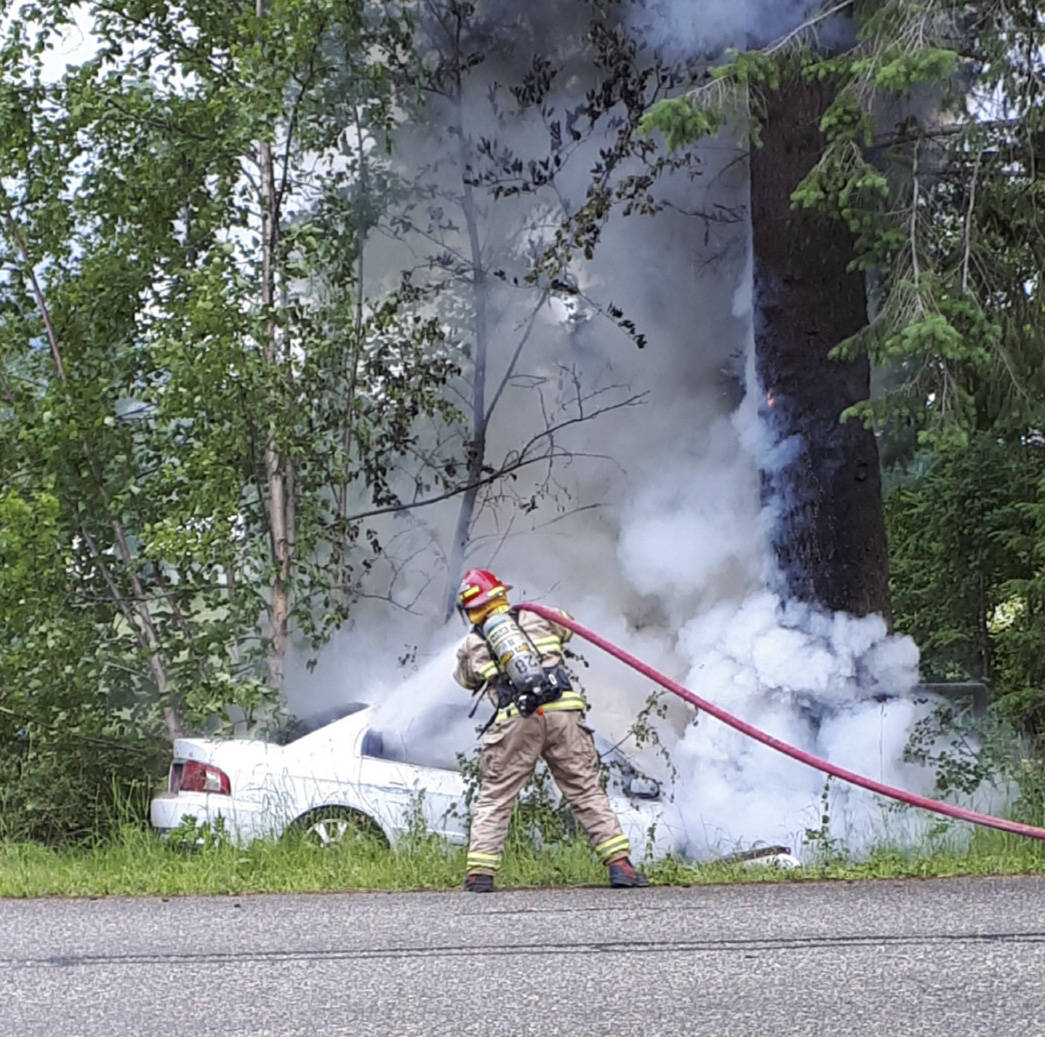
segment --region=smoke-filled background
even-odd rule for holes
[[[496,466],[556,424],[553,458],[517,469],[508,496],[479,498],[464,566],[490,568],[513,587],[512,600],[555,604],[713,702],[789,743],[880,780],[928,793],[933,777],[902,763],[903,745],[921,707],[908,695],[918,678],[918,649],[908,637],[888,635],[882,618],[833,615],[776,596],[768,537],[776,502],[760,500],[760,474],[786,462],[765,426],[765,392],[754,377],[752,275],[744,147],[730,131],[698,147],[699,177],[685,169],[662,177],[653,191],[664,207],[654,215],[611,215],[590,261],[574,260],[561,287],[545,297],[523,278],[561,220],[583,202],[592,164],[613,133],[602,120],[577,143],[551,188],[495,200],[481,182],[483,139],[524,158],[547,149],[548,123],[532,108],[521,112],[502,85],[521,82],[533,53],[547,47],[563,64],[544,103],[561,112],[577,106],[594,79],[583,50],[585,6],[547,3],[520,14],[515,5],[481,5],[472,31],[484,59],[457,88],[430,95],[424,117],[405,123],[396,141],[395,164],[417,191],[396,230],[370,235],[368,261],[377,283],[394,284],[405,268],[449,284],[431,310],[445,320],[464,371],[455,403],[472,400],[475,309],[480,304],[489,329],[485,405],[499,392],[487,432],[486,455]],[[468,720],[469,696],[450,679],[462,621],[444,622],[446,594],[462,573],[449,570],[459,499],[391,517],[381,528],[381,540],[395,562],[375,571],[389,589],[387,597],[362,601],[311,672],[302,665],[287,680],[291,707],[301,715],[354,698],[379,703],[378,725],[416,761],[454,767],[456,753],[471,751],[488,706]],[[658,725],[671,762],[626,735],[653,686],[577,639],[575,668],[590,701],[592,725],[667,784],[679,813],[679,851],[701,857],[763,842],[800,846],[806,828],[820,828],[824,777],[671,700]],[[695,55],[774,38],[801,22],[802,4],[770,2],[694,3],[639,7],[623,30]],[[855,849],[886,836],[900,838],[908,825],[860,790],[831,785],[830,836]],[[471,271],[471,217],[489,275],[478,292],[453,270]],[[618,309],[646,339],[640,350],[609,315]],[[442,45],[432,24],[433,50]]]

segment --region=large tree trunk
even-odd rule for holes
[[[844,408],[869,396],[869,363],[865,357],[851,363],[828,359],[829,350],[867,323],[864,275],[846,270],[852,255],[851,239],[842,224],[807,210],[791,211],[789,196],[819,156],[824,143],[817,124],[831,98],[831,84],[791,81],[768,95],[763,147],[753,150],[751,161],[751,200],[755,270],[755,363],[765,396],[766,416],[775,438],[774,463],[765,465],[762,482],[765,500],[778,516],[772,536],[785,596],[860,615],[875,612],[889,618],[888,565],[877,447],[874,434],[855,421],[838,422]]]

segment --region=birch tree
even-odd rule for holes
[[[359,255],[364,228],[351,204],[352,168],[341,158],[343,131],[365,113],[367,148],[382,148],[389,121],[387,61],[408,37],[396,9],[308,0],[279,0],[270,4],[101,4],[91,7],[93,54],[56,78],[45,76],[42,55],[71,16],[71,6],[30,4],[6,24],[3,59],[4,310],[0,333],[5,400],[5,485],[26,499],[43,488],[57,501],[80,592],[110,608],[112,643],[98,660],[108,682],[131,681],[141,696],[163,708],[170,737],[235,703],[248,714],[279,699],[291,637],[320,642],[347,610],[354,579],[376,549],[352,515],[387,499],[388,459],[409,444],[418,415],[446,410],[435,394],[452,366],[439,352],[431,323],[402,315],[394,298],[362,300],[354,266],[330,258]],[[349,106],[333,87],[348,78],[358,87]],[[340,551],[339,586],[332,589],[327,561]]]

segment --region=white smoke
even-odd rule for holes
[[[927,776],[903,763],[903,750],[913,717],[913,703],[906,695],[917,679],[918,650],[909,638],[887,636],[884,620],[877,616],[856,618],[837,612],[833,616],[800,603],[783,603],[769,590],[751,594],[738,606],[723,602],[690,621],[679,632],[678,649],[693,665],[683,682],[722,708],[786,743],[888,784],[912,785],[924,794]],[[818,828],[824,774],[784,757],[709,717],[702,717],[686,733],[676,750],[680,800],[701,805],[689,813],[699,824],[691,849],[700,855],[761,841],[794,845],[807,828]],[[881,811],[871,798],[834,783],[830,808],[832,836],[852,848],[862,847],[881,834],[876,823]]]
[[[932,776],[903,763],[903,746],[919,710],[908,694],[918,678],[918,651],[908,637],[889,635],[882,618],[833,615],[775,597],[767,532],[776,517],[760,500],[760,470],[788,460],[761,423],[753,361],[750,229],[745,223],[711,224],[678,211],[746,206],[746,168],[734,142],[724,135],[703,148],[704,177],[666,179],[656,190],[676,206],[651,217],[611,218],[593,261],[574,271],[584,296],[613,301],[646,333],[650,344],[642,352],[570,301],[552,300],[539,314],[520,369],[531,381],[509,386],[489,434],[492,458],[526,439],[540,415],[534,379],[552,383],[563,366],[578,369],[591,386],[617,385],[645,395],[644,403],[571,426],[560,438],[573,459],[554,468],[555,495],[531,513],[506,506],[480,516],[467,564],[493,569],[514,587],[512,598],[562,606],[584,623],[725,709],[791,744],[879,780],[927,792]],[[414,561],[398,570],[398,607],[363,601],[310,677],[302,671],[291,684],[292,705],[301,713],[341,697],[380,701],[379,727],[416,762],[453,767],[456,753],[473,749],[475,727],[489,715],[485,704],[468,720],[469,697],[451,679],[454,643],[465,633],[461,623],[441,624],[445,577],[438,569],[457,504],[425,509],[422,529],[409,516],[390,520],[386,541],[399,532],[413,543]],[[822,829],[823,774],[786,758],[673,699],[659,731],[673,758],[675,803],[688,834],[679,851],[699,856],[781,841],[799,851],[806,829]],[[798,23],[806,5],[733,0],[728,3],[650,4],[662,30],[688,48],[721,48],[754,31],[775,35]],[[650,682],[575,640],[584,660],[576,666],[592,705],[592,722],[610,741],[620,740],[652,690]],[[871,795],[832,782],[827,836],[855,849],[904,829]],[[492,358],[492,377],[506,364],[531,298],[508,290],[493,292],[502,353]],[[448,142],[415,125],[401,143],[401,154],[444,153]],[[499,224],[486,228],[494,242],[533,201],[491,205]],[[469,95],[472,128],[489,125],[484,82]],[[532,122],[494,128],[517,146],[538,134]],[[623,744],[665,780],[671,774],[655,753]],[[404,648],[415,656],[412,668],[398,665]],[[398,253],[386,245],[386,269],[394,268]],[[748,391],[739,404],[735,388],[742,374]],[[461,176],[447,155],[448,177]]]
[[[798,26],[821,5],[815,0],[649,0],[635,6],[629,18],[632,28],[654,42],[669,55],[687,57],[695,54],[717,57],[728,47],[743,49],[767,44]]]

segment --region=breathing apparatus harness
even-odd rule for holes
[[[518,622],[516,608],[491,614],[480,624],[473,625],[473,630],[484,639],[498,671],[497,676],[478,689],[476,703],[469,715],[473,716],[486,687],[496,679],[497,708],[479,734],[488,730],[502,709],[514,704],[523,717],[531,715],[541,706],[559,699],[564,691],[570,690],[569,676],[561,665],[546,668],[542,665],[540,652]]]

